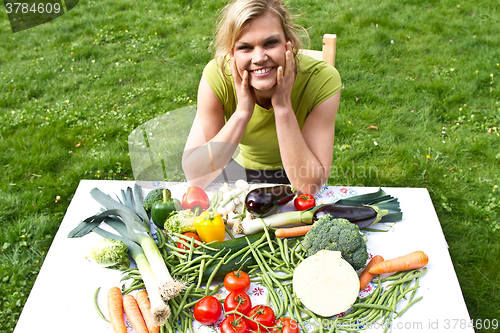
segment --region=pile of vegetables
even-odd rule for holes
[[[353,330],[361,330],[365,324],[381,320],[385,323],[400,315],[422,298],[415,298],[421,276],[425,274],[428,257],[421,251],[388,261],[376,255],[369,263],[365,237],[360,231],[380,222],[396,222],[403,218],[396,198],[379,191],[317,206],[312,195],[298,194],[288,185],[253,187],[243,181],[237,181],[234,189],[225,183],[210,199],[203,189],[191,185],[180,200],[174,199],[168,189],[158,189],[149,192],[143,201],[140,186],[122,192],[122,199],[115,200],[96,189],[90,193],[103,207],[103,212],[88,218],[70,233],[69,237],[80,237],[92,231],[105,238],[90,250],[87,258],[105,267],[123,271],[123,288],[113,291],[115,300],[122,300],[122,306],[135,330],[139,331],[147,327],[145,332],[192,332],[193,320],[205,325],[220,323],[221,332],[248,332],[252,331],[299,332],[299,328],[309,331],[311,325],[322,332],[326,324],[336,333],[343,324]],[[247,292],[251,281],[263,285],[268,291],[266,304],[252,304]],[[109,303],[110,320],[116,332],[122,332],[119,315],[119,305]],[[132,293],[136,293],[137,304],[146,291],[150,302],[145,311],[134,306]],[[375,278],[376,290],[366,298],[360,298],[358,294]],[[279,208],[293,200],[296,211],[280,213]],[[157,226],[157,242],[150,236],[150,220]],[[223,301],[214,297],[223,287],[230,293]],[[137,267],[129,267],[127,252]],[[116,232],[108,232],[101,224],[106,224]],[[407,303],[400,312],[397,306],[403,302]],[[126,307],[135,308],[130,316]],[[382,278],[385,273],[395,274]]]
[[[384,190],[380,189],[377,192],[339,200],[334,203],[314,206],[306,210],[300,210],[277,214],[267,215],[264,210],[257,212],[257,218],[251,219],[246,219],[242,221],[240,230],[246,235],[252,234],[261,231],[266,227],[275,228],[293,226],[299,224],[311,224],[315,222],[323,216],[330,215],[335,218],[344,218],[355,224],[360,228],[366,228],[374,225],[380,222],[396,222],[402,220],[402,215],[397,198],[385,194]],[[291,186],[285,185],[275,187],[272,191],[263,191],[261,200],[279,205],[283,197],[283,193]],[[249,200],[247,195],[246,206],[252,205],[256,199]],[[284,189],[280,192],[278,188]]]
[[[115,200],[95,187],[91,192],[91,196],[103,206],[104,211],[85,220],[69,233],[68,237],[82,237],[91,232],[97,233],[104,238],[123,242],[127,247],[140,273],[141,278],[148,293],[151,304],[151,311],[155,323],[160,326],[164,324],[170,315],[170,310],[166,302],[170,299],[177,296],[185,287],[185,282],[173,279],[161,254],[157,245],[151,236],[149,226],[149,219],[143,207],[142,189],[136,184],[133,192],[131,188],[122,192],[122,199]],[[102,246],[96,249],[101,253],[93,252],[96,258],[101,256],[100,261],[104,261],[104,257],[112,258],[117,254],[123,253],[122,249],[117,252],[114,243],[109,242],[108,246]],[[100,227],[103,222],[117,232],[115,234]]]

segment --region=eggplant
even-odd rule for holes
[[[377,206],[361,205],[347,205],[329,204],[325,204],[316,209],[313,215],[312,220],[313,223],[325,215],[330,214],[334,218],[341,218],[349,220],[352,223],[356,224],[360,229],[371,225],[377,222],[385,215],[390,212],[387,210],[380,210]]]
[[[245,201],[245,205],[248,212],[260,217],[264,217],[275,213],[278,207],[291,201],[295,197],[295,192],[290,185],[275,185],[277,186],[265,187],[261,187],[254,189],[247,194]]]

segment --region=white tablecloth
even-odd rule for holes
[[[101,268],[85,260],[83,253],[100,237],[94,233],[81,238],[67,238],[68,233],[81,221],[99,211],[100,205],[91,198],[90,190],[95,187],[110,195],[119,194],[121,189],[132,187],[134,183],[130,181],[104,181],[82,180],[66,213],[26,303],[14,332],[21,333],[49,330],[54,333],[79,332],[113,332],[108,324],[99,317],[93,305],[93,298],[96,288],[101,287],[99,301],[103,312],[106,316],[105,295],[110,286],[120,286],[121,272]],[[388,259],[419,250],[424,251],[429,257],[428,271],[420,281],[420,287],[416,296],[423,296],[422,300],[411,307],[403,316],[392,322],[392,332],[475,332],[470,324],[470,319],[452,263],[441,227],[427,190],[422,188],[383,188],[386,193],[398,198],[403,212],[403,220],[394,224],[389,232],[367,232],[368,241],[367,245],[370,253],[379,254]],[[336,187],[323,188],[318,197],[319,202],[365,193],[374,192],[378,188],[358,187]],[[184,184],[170,184],[174,196],[180,196],[186,187]],[[369,331],[382,331],[375,327]]]

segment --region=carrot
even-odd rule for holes
[[[302,236],[304,235],[311,229],[312,225],[308,225],[304,226],[300,226],[296,227],[286,228],[277,229],[275,232],[275,236],[278,237],[282,238],[293,237]]]
[[[115,333],[126,333],[127,331],[123,318],[123,303],[121,290],[117,287],[111,287],[108,292],[107,299],[107,303],[110,323]]]
[[[379,263],[384,261],[383,257],[379,255],[375,255],[369,262],[361,274],[359,279],[360,281],[360,291],[364,290],[372,279],[373,279],[374,275],[369,272],[370,268]]]
[[[131,325],[135,332],[140,333],[148,333],[148,330],[136,300],[132,295],[125,295],[123,298],[123,306],[126,314]]]
[[[372,274],[392,273],[395,272],[409,270],[413,269],[422,268],[426,266],[429,260],[428,256],[424,252],[420,251],[416,251],[393,259],[384,261],[373,266],[369,271]]]
[[[154,323],[153,315],[152,315],[150,303],[147,292],[144,290],[140,290],[135,296],[139,307],[148,329],[149,333],[157,333],[160,331],[160,327]]]

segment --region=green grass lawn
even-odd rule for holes
[[[469,312],[473,319],[500,319],[499,275],[500,239],[499,189],[500,147],[500,17],[498,4],[486,0],[362,1],[289,0],[288,4],[299,14],[298,22],[309,29],[311,48],[320,49],[322,33],[338,34],[336,66],[343,80],[342,98],[336,125],[336,138],[330,185],[424,187],[429,190],[441,223]],[[203,68],[212,56],[210,45],[217,11],[226,2],[218,0],[195,1],[177,0],[146,3],[127,0],[81,1],[73,10],[50,23],[12,34],[7,16],[3,10],[0,16],[0,288],[0,327],[5,333],[13,330],[55,233],[81,179],[134,179],[128,149],[128,135],[138,126],[168,111],[198,103],[196,92]]]

